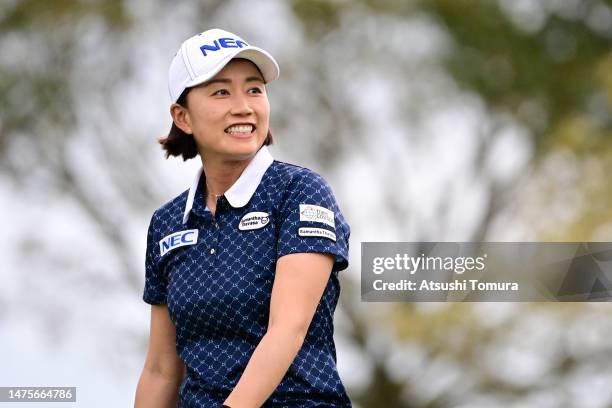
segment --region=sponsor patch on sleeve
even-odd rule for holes
[[[300,221],[318,222],[323,223],[332,227],[335,228],[334,212],[326,208],[320,206],[309,204],[299,204]]]
[[[326,229],[319,228],[302,227],[298,229],[298,235],[304,237],[317,237],[326,238],[336,242],[336,234]]]

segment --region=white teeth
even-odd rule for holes
[[[233,126],[227,129],[226,132],[229,133],[251,133],[253,130],[253,125],[236,125],[238,126]]]

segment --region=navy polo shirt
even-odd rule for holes
[[[190,190],[184,192],[154,212],[148,231],[144,301],[150,304],[167,304],[170,316],[176,327],[177,352],[186,365],[187,375],[180,387],[179,407],[217,407],[225,400],[237,383],[256,347],[267,330],[271,296],[277,259],[291,253],[327,253],[335,256],[333,269],[302,346],[281,382],[263,407],[348,407],[352,406],[336,369],[336,352],[333,337],[333,316],[340,292],[338,272],[348,267],[349,227],[341,213],[330,187],[322,177],[309,169],[273,160],[265,145],[247,166],[237,181],[218,201],[214,217],[206,206],[203,192],[205,188],[204,173],[200,170]]]

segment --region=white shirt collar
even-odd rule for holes
[[[257,188],[264,174],[268,168],[273,162],[273,158],[266,146],[262,147],[243,171],[239,178],[224,194],[231,206],[235,208],[239,208],[245,206],[250,200]],[[187,222],[191,209],[192,209],[196,191],[204,168],[200,167],[189,191],[183,217],[183,225]]]

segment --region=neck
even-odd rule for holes
[[[252,159],[252,157],[245,160],[230,161],[202,159],[202,161],[209,195],[219,196],[223,194],[235,183]]]

